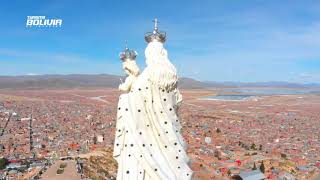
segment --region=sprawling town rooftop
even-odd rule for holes
[[[319,176],[320,170],[320,96],[315,94],[261,96],[238,101],[210,100],[203,97],[215,94],[216,90],[181,90],[185,100],[179,111],[183,137],[189,143],[188,152],[191,159],[191,166],[198,178],[203,179],[227,179],[248,176],[263,176],[270,179],[294,177],[298,179],[307,179]],[[8,159],[8,165],[1,172],[11,177],[26,176],[39,173],[39,167],[45,167],[64,157],[77,157],[87,153],[91,153],[100,148],[112,147],[114,138],[116,111],[119,92],[115,89],[100,89],[34,90],[0,90],[0,127],[3,132],[0,138],[0,157]],[[27,160],[29,162],[26,169],[25,165]],[[84,178],[90,175],[84,173]]]

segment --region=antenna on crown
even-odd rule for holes
[[[128,49],[128,44],[126,39],[125,42],[125,49]]]
[[[153,20],[154,24],[154,30],[153,32],[155,35],[158,30],[158,19],[156,18]]]

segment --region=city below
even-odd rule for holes
[[[315,179],[320,177],[320,96],[319,89],[311,90],[307,88],[277,88],[260,87],[256,88],[248,87],[235,88],[225,87],[196,88],[198,89],[186,88],[181,89],[184,100],[179,112],[181,123],[183,127],[181,132],[188,145],[188,153],[191,159],[190,165],[195,174],[194,179],[243,179],[253,176],[259,176],[266,179]],[[0,96],[0,136],[0,179],[66,179],[106,179],[115,179],[117,166],[112,156],[112,152],[115,130],[115,121],[117,109],[117,103],[120,92],[115,88],[98,88],[80,87],[76,88],[40,89],[0,89]]]

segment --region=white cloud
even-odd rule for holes
[[[41,74],[31,73],[27,73],[26,76],[36,76]]]

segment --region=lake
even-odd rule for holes
[[[297,89],[299,88],[294,89],[278,88],[225,88],[227,89],[223,89],[224,94],[219,94],[215,96],[208,96],[207,99],[210,100],[244,100],[252,98],[261,96],[278,95],[285,95],[314,94],[320,94],[320,90],[318,89],[314,89],[310,88],[310,89],[305,88]]]
[[[287,88],[232,88],[228,89],[223,89],[227,92],[239,93],[243,94],[256,95],[288,95],[305,94],[320,94],[320,90],[319,89],[307,88],[285,89]]]
[[[255,97],[252,95],[245,95],[237,94],[233,94],[231,95],[220,95],[212,96],[208,96],[207,99],[214,100],[243,100],[247,99],[251,97]]]

